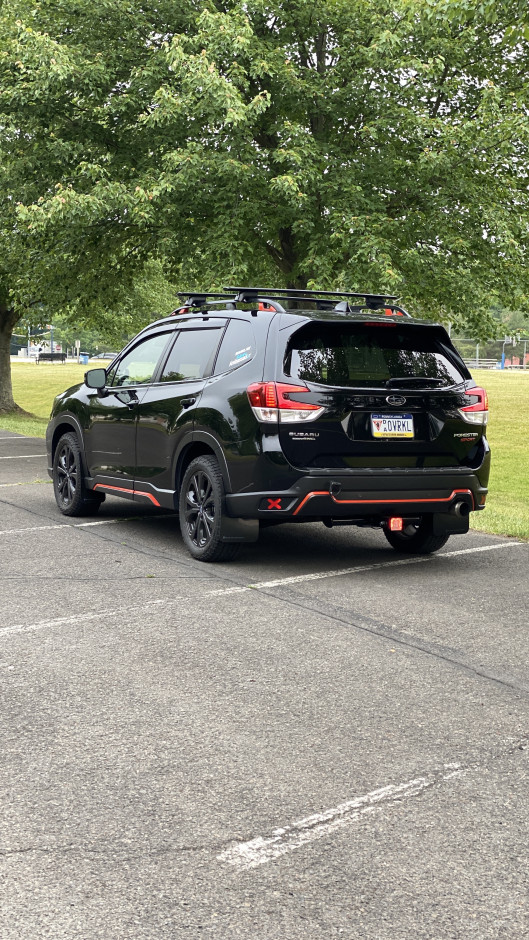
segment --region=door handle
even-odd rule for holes
[[[193,405],[196,401],[196,397],[189,397],[191,398],[186,398],[181,400],[181,404],[183,408],[187,408]]]

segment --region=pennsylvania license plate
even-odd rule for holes
[[[391,415],[373,414],[371,417],[371,425],[372,433],[375,438],[414,438],[413,418],[411,414],[395,414]]]

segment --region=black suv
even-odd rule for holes
[[[107,493],[178,511],[183,539],[191,555],[206,562],[233,558],[240,543],[256,541],[260,525],[322,521],[326,526],[347,525],[380,527],[390,544],[401,553],[431,553],[443,546],[451,534],[468,532],[469,512],[485,508],[491,453],[484,433],[488,415],[487,393],[476,385],[443,327],[413,319],[391,296],[228,287],[223,294],[188,295],[179,310],[142,330],[108,367],[86,371],[85,381],[55,398],[47,434],[49,469],[59,510],[70,517],[95,512]]]

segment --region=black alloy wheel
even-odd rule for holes
[[[217,460],[212,456],[206,455],[197,458],[191,462],[185,473],[180,492],[179,506],[180,524],[183,540],[190,553],[194,558],[204,561],[228,561],[235,557],[241,547],[236,543],[226,543],[221,540],[221,528],[224,494],[222,475]]]
[[[96,513],[105,497],[90,492],[84,484],[82,463],[80,450],[77,438],[74,433],[68,433],[61,436],[55,451],[53,463],[53,482],[56,501],[59,509],[64,515],[73,516],[90,515]]]
[[[436,552],[445,545],[449,538],[449,534],[445,535],[435,535],[432,530],[432,523],[430,517],[423,517],[418,525],[414,524],[407,524],[401,532],[394,532],[384,527],[384,533],[388,542],[396,551],[408,554],[430,554]]]

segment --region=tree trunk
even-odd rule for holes
[[[266,243],[265,247],[280,271],[287,279],[287,287],[291,289],[304,289],[307,285],[307,279],[305,275],[298,272],[298,255],[295,237],[291,227],[290,227],[280,228],[278,233],[279,237],[280,250],[270,243]]]
[[[10,342],[15,324],[19,318],[15,313],[15,311],[0,303],[0,414],[21,411],[13,399],[11,375],[10,350]]]

